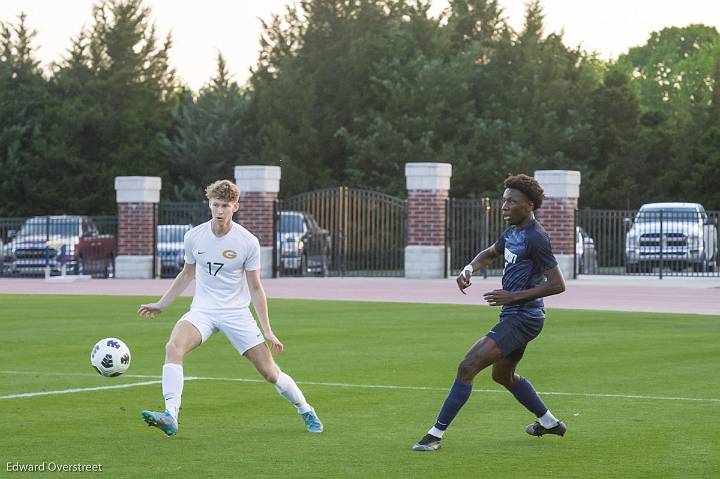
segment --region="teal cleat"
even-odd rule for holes
[[[319,433],[323,431],[323,425],[316,413],[314,409],[312,409],[306,413],[300,414],[306,426],[308,432],[315,433]]]
[[[160,429],[168,436],[172,436],[176,435],[178,428],[177,420],[167,411],[163,413],[155,412],[146,410],[142,412],[142,416],[145,422],[150,426],[154,426]]]

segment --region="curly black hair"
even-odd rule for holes
[[[504,188],[516,189],[522,192],[534,205],[534,210],[538,209],[542,206],[544,195],[544,191],[537,181],[533,177],[523,174],[516,175],[512,175],[505,179],[504,184]]]

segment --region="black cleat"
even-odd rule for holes
[[[426,434],[420,441],[413,446],[412,451],[433,451],[439,449],[441,446],[441,438],[428,434]]]
[[[542,436],[546,434],[551,434],[558,435],[562,437],[565,433],[567,429],[565,424],[559,420],[557,425],[551,428],[547,428],[543,427],[540,423],[536,421],[536,422],[527,426],[525,430],[527,434],[538,437]]]

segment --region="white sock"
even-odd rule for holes
[[[183,365],[171,363],[167,363],[163,365],[162,382],[162,389],[165,402],[166,408],[177,422],[180,406],[184,382],[183,369]]]
[[[549,409],[543,416],[538,418],[539,423],[545,428],[548,429],[556,426],[559,422],[557,418],[556,419]]]
[[[296,407],[300,415],[311,410],[312,408],[307,402],[302,392],[292,378],[288,375],[281,371],[280,371],[277,382],[273,385],[280,395],[281,395]]]
[[[439,438],[442,438],[445,432],[444,430],[437,429],[434,425],[428,432],[428,434],[432,435]]]

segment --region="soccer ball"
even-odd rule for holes
[[[90,361],[92,365],[99,374],[108,377],[113,377],[121,375],[128,370],[131,360],[130,350],[124,342],[116,338],[105,338],[96,343],[91,352]]]

